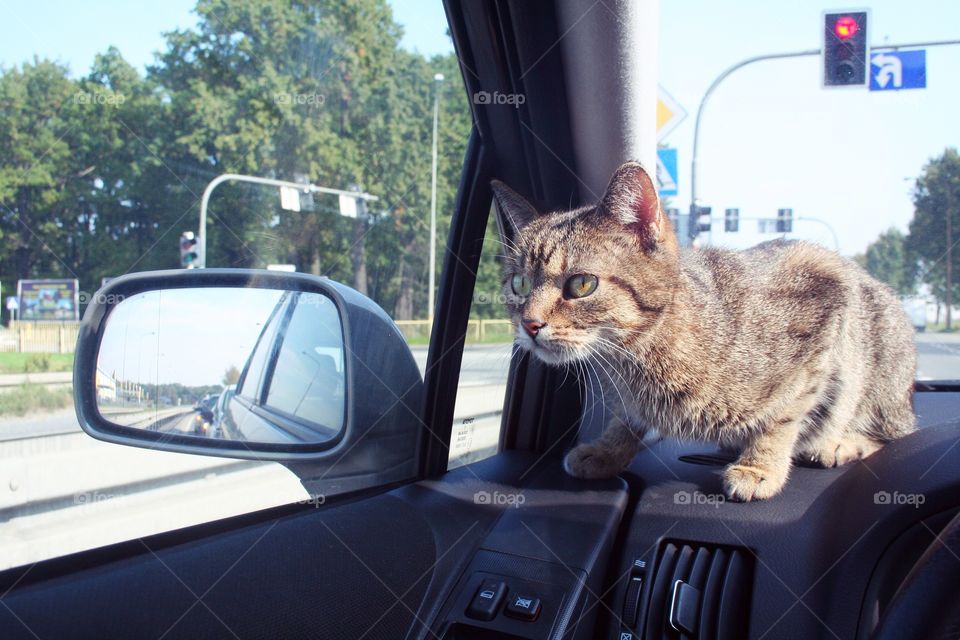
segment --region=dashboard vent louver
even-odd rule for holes
[[[721,453],[709,453],[707,454],[687,454],[679,456],[679,460],[686,463],[707,466],[725,466],[735,461],[737,457],[733,454]]]
[[[663,542],[660,549],[652,581],[643,637],[647,640],[709,639],[732,640],[747,637],[753,570],[753,554],[746,549],[685,542]]]

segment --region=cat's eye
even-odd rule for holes
[[[582,298],[590,295],[597,289],[598,283],[598,279],[596,276],[587,274],[579,274],[570,277],[566,282],[564,287],[565,293],[569,298]]]
[[[520,274],[517,274],[513,276],[511,283],[514,293],[520,296],[525,296],[529,295],[531,288],[531,282],[528,276]]]

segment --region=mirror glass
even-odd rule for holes
[[[332,299],[319,293],[249,288],[185,288],[144,292],[122,300],[108,316],[97,360],[96,381],[98,410],[104,418],[117,425],[195,437],[263,443],[294,444],[321,443],[335,438],[343,426],[345,411],[344,347],[339,313]]]

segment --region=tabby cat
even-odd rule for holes
[[[511,230],[504,263],[503,286],[519,346],[550,365],[574,365],[599,377],[614,415],[600,439],[574,447],[564,458],[566,472],[580,478],[605,478],[621,473],[637,452],[648,429],[665,436],[714,442],[738,452],[738,459],[723,471],[725,493],[732,499],[746,501],[771,497],[784,488],[794,458],[832,467],[862,458],[915,429],[912,399],[916,358],[912,327],[891,290],[836,253],[806,242],[769,241],[743,252],[714,248],[682,251],[648,173],[632,161],[618,168],[598,205],[544,215],[503,183],[491,184],[501,219]]]

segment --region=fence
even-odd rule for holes
[[[508,320],[483,319],[485,320],[469,320],[464,341],[471,343],[496,342],[498,341],[508,342],[512,340],[514,333],[513,324]],[[408,342],[415,343],[425,343],[429,340],[431,328],[429,320],[400,320],[395,322]]]
[[[51,353],[73,353],[78,335],[79,323],[73,322],[38,322],[13,322],[9,329],[0,332],[0,352]]]
[[[73,353],[77,338],[79,324],[68,322],[38,322],[12,322],[9,329],[0,331],[0,352],[51,353]],[[483,319],[485,320],[469,320],[465,337],[467,343],[501,342],[510,342],[514,334],[514,329],[510,320]],[[430,322],[426,320],[395,321],[408,342],[424,344],[429,341],[430,331]]]

